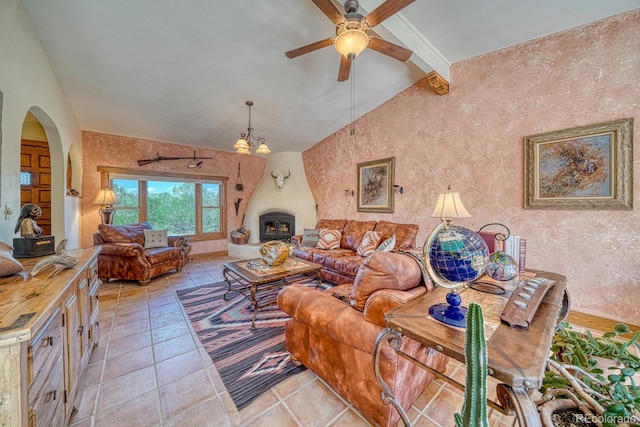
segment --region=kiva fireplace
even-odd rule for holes
[[[260,238],[260,242],[265,242],[273,240],[289,241],[295,232],[295,216],[282,212],[271,212],[259,216]]]

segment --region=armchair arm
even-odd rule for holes
[[[125,257],[140,257],[145,258],[144,250],[143,246],[137,243],[106,243],[102,245],[102,249],[100,255],[112,256]]]
[[[173,247],[182,247],[185,243],[186,240],[184,236],[168,236],[167,239],[167,245]]]
[[[386,327],[385,314],[398,306],[408,302],[421,295],[426,294],[426,286],[418,286],[414,288],[406,291],[394,289],[382,289],[375,292],[367,299],[363,312],[365,320],[376,324],[382,327]]]

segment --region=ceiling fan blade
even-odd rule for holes
[[[351,60],[346,57],[341,55],[341,59],[339,71],[338,76],[338,81],[340,82],[345,81],[349,79],[350,70],[351,66]]]
[[[371,37],[369,43],[368,47],[381,53],[396,59],[404,62],[408,60],[412,55],[412,51],[400,46],[376,37]]]
[[[335,24],[337,25],[345,21],[345,19],[342,13],[334,4],[331,0],[312,0],[315,5]]]
[[[334,37],[326,39],[316,42],[310,44],[296,49],[290,50],[284,54],[289,58],[294,58],[307,53],[326,47],[332,45],[334,41]]]
[[[398,12],[402,9],[415,1],[416,0],[386,0],[379,6],[366,16],[364,19],[369,27],[373,27],[377,25],[394,14]]]

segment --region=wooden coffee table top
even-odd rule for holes
[[[288,258],[283,264],[273,267],[269,267],[251,268],[250,265],[254,263],[259,264],[261,260],[247,260],[225,263],[223,268],[238,275],[251,284],[261,284],[281,280],[287,277],[302,274],[307,274],[316,272],[320,270],[322,265],[298,258]]]
[[[555,285],[548,291],[541,303],[528,329],[511,328],[500,320],[503,309],[513,291],[519,282],[508,285],[504,283],[507,293],[503,295],[496,295],[477,291],[470,288],[459,290],[463,306],[467,306],[473,301],[482,306],[485,323],[485,337],[487,341],[489,369],[493,371],[490,375],[505,383],[514,387],[539,388],[543,377],[551,341],[553,336],[564,296],[566,278],[558,274],[527,269],[528,277],[541,277],[555,281]],[[436,349],[459,361],[464,363],[465,329],[446,325],[429,316],[429,307],[435,304],[444,302],[448,289],[437,287],[432,291],[387,313],[387,324],[389,328],[426,345]]]

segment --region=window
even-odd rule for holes
[[[193,236],[194,240],[226,238],[226,223],[224,207],[226,179],[216,179],[212,176],[202,180],[191,175],[164,177],[142,175],[137,170],[135,175],[123,173],[108,173],[106,179],[110,181],[111,186],[121,202],[114,206],[117,212],[114,218],[114,224],[128,224],[146,221],[150,222],[154,229],[167,229],[170,235],[184,235]]]

